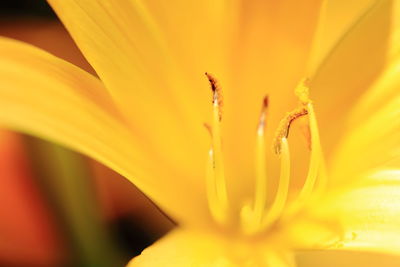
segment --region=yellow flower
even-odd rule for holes
[[[298,249],[347,249],[398,253],[400,249],[400,212],[399,177],[400,79],[399,34],[397,17],[398,1],[357,1],[351,6],[340,7],[339,1],[273,1],[251,0],[211,1],[49,0],[102,81],[70,64],[28,45],[4,38],[0,39],[0,121],[1,125],[51,140],[91,156],[128,178],[179,223],[179,227],[133,260],[129,266],[289,266],[294,264],[291,255]],[[288,133],[290,125],[296,120],[303,125],[311,150],[308,159],[296,132]],[[273,143],[278,157],[266,149]],[[274,127],[279,129],[274,140]],[[328,158],[326,169],[323,156]],[[298,101],[293,93],[295,87]]]

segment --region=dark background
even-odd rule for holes
[[[2,18],[9,17],[33,16],[37,17],[50,18],[56,18],[55,14],[45,1],[37,0],[2,0],[0,3],[0,14]]]

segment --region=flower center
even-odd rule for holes
[[[268,106],[268,96],[264,98],[260,115],[258,127],[255,136],[256,140],[255,155],[255,188],[252,203],[242,206],[240,214],[240,223],[243,234],[252,235],[266,230],[280,219],[290,217],[297,213],[306,202],[318,194],[325,185],[326,179],[317,123],[312,102],[309,98],[306,80],[302,80],[295,91],[300,101],[300,106],[285,116],[282,120],[276,134],[274,141],[274,151],[280,158],[280,172],[278,186],[272,203],[267,204],[267,191],[270,178],[266,167],[266,153],[265,134]],[[215,221],[221,225],[226,225],[232,215],[228,195],[224,170],[221,141],[222,99],[222,92],[214,77],[206,73],[213,92],[213,106],[212,125],[205,125],[209,131],[212,139],[208,157],[206,178],[207,186],[207,194],[210,212]],[[307,116],[310,135],[310,158],[308,172],[304,183],[295,200],[288,203],[287,199],[290,185],[290,154],[288,142],[289,130],[293,121],[302,116]]]

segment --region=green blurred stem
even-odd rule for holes
[[[48,189],[56,211],[65,225],[67,237],[71,243],[71,247],[74,254],[73,266],[94,266],[98,267],[107,266],[124,266],[122,259],[115,244],[106,229],[101,219],[96,201],[91,177],[84,157],[78,154],[57,145],[35,139],[30,141],[32,150],[35,156],[35,164],[38,168],[44,184]]]

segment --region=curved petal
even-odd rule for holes
[[[108,89],[133,129],[148,145],[148,149],[160,154],[162,161],[182,172],[187,180],[197,184],[199,188],[203,187],[209,137],[203,125],[211,111],[211,92],[204,74],[206,68],[194,74],[193,70],[197,59],[208,57],[207,51],[217,52],[204,47],[205,43],[210,47],[210,42],[205,38],[192,49],[190,40],[201,30],[201,36],[206,37],[205,32],[210,31],[210,36],[216,36],[213,32],[214,18],[224,13],[213,14],[211,8],[212,4],[205,1],[182,1],[178,0],[168,4],[152,1],[113,0],[108,1],[48,0],[61,19],[84,54]],[[198,78],[195,83],[181,73],[188,70]],[[182,66],[180,59],[183,54],[190,56],[190,64]],[[164,6],[162,13],[173,12],[161,18],[152,16]],[[191,35],[183,35],[191,28]],[[185,31],[180,36],[180,27]],[[185,42],[176,44],[179,40]]]
[[[381,1],[376,1],[361,17],[341,39],[320,66],[312,78],[311,87],[312,98],[315,103],[317,114],[320,117],[319,124],[321,128],[321,137],[325,150],[330,154],[334,146],[337,142],[343,130],[344,120],[350,109],[360,95],[365,91],[384,68],[388,58],[389,43],[392,37],[392,1],[386,0]]]
[[[399,254],[400,250],[400,197],[399,193],[400,187],[400,169],[394,170],[381,170],[365,176],[357,182],[346,187],[327,194],[326,198],[315,206],[320,216],[327,218],[332,218],[340,223],[342,233],[339,239],[334,243],[321,243],[316,245],[325,248],[328,244],[330,249],[361,250],[394,253]]]
[[[399,78],[400,64],[400,58],[398,57],[389,64],[367,92],[362,96],[349,117],[349,121],[345,135],[334,157],[329,190],[325,195],[325,199],[314,204],[310,209],[316,211],[313,223],[323,227],[324,231],[317,233],[311,229],[310,236],[314,235],[320,238],[324,236],[323,242],[313,242],[323,246],[336,249],[367,250],[382,252],[398,253],[400,244],[400,229],[399,225],[400,211],[400,199],[398,195],[400,176],[400,152],[399,148],[400,110]],[[326,224],[317,223],[315,219],[320,216]],[[326,227],[336,221],[340,227]],[[304,225],[311,225],[310,220],[306,219]],[[328,238],[336,235],[336,239]]]
[[[315,37],[311,60],[309,63],[310,68],[309,72],[313,73],[315,70],[333,48],[336,43],[349,31],[370,8],[380,0],[356,0],[351,2],[343,1],[324,1],[323,7],[321,9],[321,15],[318,27],[318,30]]]
[[[379,168],[400,168],[400,150],[399,146],[400,132],[400,93],[399,89],[400,85],[400,57],[396,57],[398,58],[388,65],[385,71],[362,97],[354,108],[348,119],[346,134],[342,141],[339,145],[336,153],[333,158],[332,167],[332,176],[331,183],[333,186],[348,182],[348,177],[355,177],[361,173],[366,172]]]
[[[179,174],[173,173],[158,160],[157,156],[148,152],[145,142],[141,142],[140,138],[126,126],[113,105],[99,80],[72,65],[31,46],[10,39],[0,38],[0,124],[4,126],[56,142],[90,156],[118,172],[130,180],[174,217],[178,219],[196,221],[190,213],[192,209],[199,215],[205,210],[198,198],[203,199],[195,185],[187,183],[183,184],[184,179],[177,179]],[[167,179],[158,179],[165,176]]]
[[[284,267],[295,266],[291,254],[280,251],[276,248],[256,245],[247,247],[237,243],[224,239],[219,239],[218,235],[213,235],[206,233],[200,233],[179,229],[174,231],[148,248],[143,251],[141,255],[133,259],[128,265],[128,267],[167,266],[179,266],[204,266],[219,267],[224,266],[228,267],[251,266],[265,266]]]

